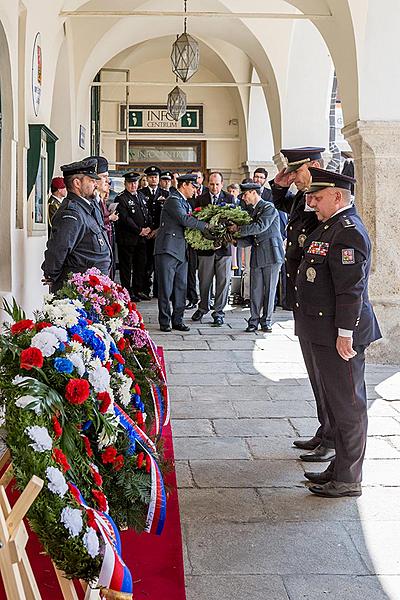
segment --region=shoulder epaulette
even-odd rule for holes
[[[340,221],[342,224],[344,228],[355,228],[356,226],[352,219],[348,216],[346,215],[342,215]]]

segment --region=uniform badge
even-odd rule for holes
[[[309,267],[306,272],[307,281],[313,283],[314,283],[317,273],[315,269],[313,267]]]
[[[350,248],[348,249],[343,249],[342,252],[342,264],[355,264],[355,258],[354,249]]]
[[[298,236],[298,243],[299,247],[304,247],[304,243],[307,238],[308,237],[304,234],[302,234]]]
[[[329,247],[329,243],[327,242],[317,241],[313,241],[309,247],[306,253],[318,255],[325,256],[328,254]]]
[[[98,238],[98,239],[100,246],[103,246],[104,244],[104,240],[100,238]]]

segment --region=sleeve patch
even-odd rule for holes
[[[70,215],[65,215],[61,218],[66,219],[68,218],[71,219],[78,221],[77,217]]]
[[[350,248],[348,249],[342,249],[342,264],[355,264],[355,253],[354,249]]]

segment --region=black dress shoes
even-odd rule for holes
[[[192,302],[188,302],[185,307],[185,310],[190,310],[196,308],[197,304],[197,303]]]
[[[264,332],[268,333],[272,333],[272,327],[270,326],[265,326],[267,325],[263,326],[262,325],[261,330]]]
[[[171,332],[172,330],[170,326],[168,325],[161,325],[160,328],[161,331],[164,332]]]
[[[324,484],[329,482],[332,478],[332,471],[326,470],[320,473],[308,472],[304,472],[304,477],[310,481],[311,482],[317,484]]]
[[[179,323],[181,324],[176,324],[172,326],[172,329],[177,330],[183,332],[185,332],[190,331],[190,327],[183,323]]]
[[[195,321],[195,322],[197,321],[201,322],[203,315],[203,314],[200,310],[196,310],[194,314],[191,316],[191,320]]]
[[[312,493],[322,497],[330,498],[353,497],[357,497],[362,495],[361,483],[352,483],[338,482],[332,480],[324,484],[311,486],[308,488]]]
[[[335,449],[328,448],[320,444],[317,448],[306,454],[300,455],[300,460],[307,462],[327,462],[333,460],[335,457]]]
[[[245,332],[253,333],[257,331],[258,327],[255,325],[248,325],[246,329],[245,328]]]
[[[148,295],[142,292],[139,292],[137,295],[140,300],[146,301],[150,301],[151,299],[152,298]]]
[[[223,317],[219,316],[215,316],[217,317],[214,317],[214,321],[212,325],[218,327],[222,326],[224,324],[224,320]]]
[[[313,450],[319,446],[321,442],[320,438],[316,436],[315,436],[308,440],[294,440],[293,445],[297,448],[307,450]]]

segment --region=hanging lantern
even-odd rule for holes
[[[167,110],[169,115],[176,121],[177,121],[186,113],[187,109],[187,98],[185,93],[177,85],[168,95],[167,106]]]
[[[185,15],[184,22],[184,33],[178,36],[172,47],[171,55],[172,69],[173,72],[181,81],[186,82],[196,73],[199,67],[200,57],[200,52],[198,42],[186,32],[187,24],[187,19]],[[187,8],[187,0],[184,0],[184,11],[186,16]]]

